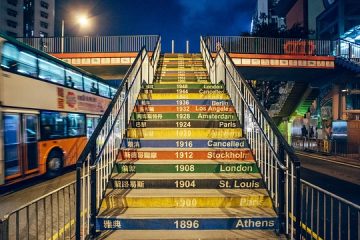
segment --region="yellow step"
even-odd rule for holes
[[[265,189],[250,190],[226,189],[219,190],[215,189],[185,189],[134,189],[130,191],[122,190],[111,190],[111,193],[103,200],[101,207],[101,211],[119,208],[202,208],[227,208],[250,207],[259,207],[268,208],[272,207],[272,202]]]
[[[146,93],[148,94],[143,93],[139,94],[139,95],[138,99],[142,100],[143,99],[152,99],[156,100],[156,99],[160,100],[169,99],[220,99],[225,100],[230,99],[228,94],[224,93],[217,93],[213,91],[209,91],[209,93],[189,93],[185,94],[171,93]]]
[[[132,128],[128,130],[128,134],[127,132],[129,138],[137,138],[160,139],[233,139],[242,137],[242,128],[223,129],[225,128],[213,128],[211,129],[207,128],[185,129],[173,128],[169,128],[165,130],[162,128],[153,128],[149,129],[143,128]]]

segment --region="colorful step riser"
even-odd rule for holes
[[[165,128],[167,129],[159,128],[130,128],[127,132],[127,138],[137,138],[160,139],[188,139],[186,140],[195,139],[237,139],[242,137],[242,129],[238,128],[193,128],[189,129],[183,128]]]
[[[140,93],[145,94],[170,93],[185,94],[190,93],[209,94],[213,94],[226,93],[226,90],[222,89],[203,89],[201,88],[197,89],[194,88],[190,89],[142,89]]]
[[[240,218],[189,218],[145,219],[135,219],[113,218],[96,218],[96,228],[99,230],[259,230],[257,229],[268,230],[277,229],[279,226],[278,219],[274,217],[244,217]]]
[[[175,196],[161,197],[152,196],[142,197],[128,197],[124,191],[124,195],[109,196],[104,199],[101,206],[102,210],[125,208],[194,208],[230,208],[253,207],[261,207],[268,208],[272,207],[271,197],[264,195],[242,196],[221,196],[217,197],[213,196],[205,197],[190,197],[183,196],[179,197]]]
[[[181,120],[188,121],[192,120],[213,121],[238,121],[237,115],[234,113],[229,112],[221,113],[205,113],[201,112],[197,113],[144,113],[133,112],[133,113],[130,120],[134,121],[153,120]]]
[[[226,150],[218,149],[209,149],[199,150],[193,151],[189,149],[184,150],[180,149],[164,151],[165,150],[156,150],[132,149],[121,149],[118,155],[118,159],[125,160],[188,160],[223,160],[250,161],[254,161],[252,154],[250,149],[224,149]]]
[[[237,179],[175,179],[170,179],[169,180],[165,179],[115,179],[114,178],[110,180],[108,187],[114,189],[264,189],[265,186],[261,178],[253,179],[243,179],[245,178]]]
[[[152,84],[149,84],[144,86],[144,89],[165,89],[169,90],[178,89],[216,89],[220,90],[224,88],[224,85],[220,84],[200,84],[196,83],[192,84],[163,84],[156,83]]]
[[[214,112],[214,113],[218,112],[219,113],[230,112],[234,114],[235,110],[233,106],[206,106],[202,105],[176,106],[167,105],[157,106],[139,105],[135,105],[134,112],[150,113],[173,113],[190,112],[195,113],[199,112],[204,113],[210,113]]]
[[[156,106],[160,105],[163,106],[163,105],[180,106],[201,105],[206,106],[232,106],[232,104],[231,100],[226,100],[214,99],[210,100],[206,99],[190,100],[184,99],[186,100],[170,100],[172,99],[164,100],[160,100],[149,99],[145,100],[137,100],[136,104],[139,105],[152,105]]]
[[[232,148],[236,149],[243,148],[249,148],[248,142],[244,139],[222,140],[218,139],[198,140],[186,140],[182,139],[168,140],[170,139],[164,140],[158,140],[150,139],[152,140],[140,139],[132,139],[126,138],[123,142],[121,148],[147,148],[151,147],[151,148],[155,147],[162,148],[185,148],[189,149],[194,148],[224,148],[222,149]]]
[[[222,173],[220,174],[229,173],[247,174],[250,173],[259,173],[256,163],[252,162],[221,164],[216,163],[210,164],[201,164],[197,163],[181,164],[139,164],[138,162],[130,163],[124,163],[119,161],[115,163],[114,173],[173,173],[171,174],[178,173],[180,174],[185,173]]]
[[[170,120],[162,121],[156,120],[158,121],[130,121],[129,123],[129,127],[132,128],[239,128],[240,126],[239,122],[237,121],[210,121],[192,120],[184,121]]]

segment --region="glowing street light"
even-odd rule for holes
[[[89,21],[88,17],[84,15],[83,15],[79,17],[78,20],[78,21],[81,26],[85,26],[84,27],[88,25]]]

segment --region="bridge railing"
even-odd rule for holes
[[[116,94],[101,119],[80,156],[77,162],[76,173],[76,239],[83,239],[90,235],[94,236],[96,233],[96,215],[100,206],[103,197],[122,141],[125,136],[127,126],[143,82],[152,83],[153,79],[154,65],[157,65],[161,48],[161,40],[159,37],[156,46],[156,52],[153,54],[154,58],[150,59],[149,54],[144,47],[142,48],[118,89]]]
[[[157,35],[136,35],[134,36],[95,36],[73,37],[46,37],[42,38],[38,37],[32,38],[17,38],[19,41],[29,45],[39,50],[50,53],[75,53],[96,52],[100,53],[107,52],[139,52],[144,45],[148,49],[153,49],[156,47],[159,36]]]
[[[206,38],[201,38],[201,44],[200,49],[208,72],[212,83],[216,83],[223,82],[235,108],[244,132],[248,140],[271,198],[280,221],[280,232],[287,234],[292,239],[300,240],[300,221],[294,221],[293,219],[300,219],[300,163],[293,150],[288,144],[279,131],[264,108],[257,99],[251,88],[243,76],[238,72],[236,67],[222,46],[218,46],[219,50],[214,60],[211,56],[211,53],[205,42]]]
[[[336,48],[335,50],[336,56],[341,57],[354,62],[360,63],[360,44],[359,44],[342,39],[341,39],[337,41],[336,42]]]
[[[303,180],[301,180],[301,203],[302,207],[301,218],[301,233],[302,239],[336,239],[340,240],[345,239],[360,239],[360,206],[344,199],[321,188]]]
[[[226,52],[231,53],[256,54],[260,54],[299,55],[322,56],[329,56],[333,55],[335,44],[333,41],[327,40],[314,40],[302,39],[284,38],[252,37],[230,36],[207,36],[203,38],[206,44],[211,52],[216,52],[220,50],[220,46],[222,46]]]
[[[72,239],[75,234],[75,198],[76,194],[75,189],[75,182],[72,182],[43,196],[32,201],[5,215],[0,221],[0,240],[23,239]]]

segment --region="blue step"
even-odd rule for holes
[[[142,148],[146,147],[151,148],[158,148],[156,147],[163,148],[250,148],[245,138],[240,139],[228,140],[218,140],[214,139],[210,140],[185,140],[181,139],[177,140],[154,140],[136,139],[132,139],[128,138],[123,141],[121,148]]]
[[[275,217],[263,217],[259,218],[255,217],[239,218],[183,218],[159,219],[151,219],[147,218],[135,219],[128,219],[112,217],[98,217],[96,220],[96,229],[99,230],[231,230],[269,230],[278,228],[278,219]]]

